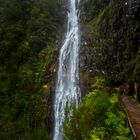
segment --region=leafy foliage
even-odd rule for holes
[[[47,85],[51,81],[50,67],[53,63],[53,51],[56,45],[54,42],[57,38],[58,33],[60,29],[62,12],[62,7],[58,1],[52,0],[38,0],[40,1],[32,0],[1,0],[0,3],[0,54],[0,140],[13,139],[13,140],[27,138],[23,135],[31,135],[30,139],[38,139],[39,137],[44,140],[49,138],[45,136],[47,135],[48,127],[46,127],[50,114],[48,103],[48,94],[44,94],[43,89],[43,85]],[[50,78],[46,79],[46,77],[50,77]],[[46,92],[50,92],[47,89]],[[50,76],[47,76],[48,73]]]
[[[128,139],[132,140],[132,138],[130,134],[130,130],[126,125],[126,117],[121,108],[116,95],[115,94],[109,95],[108,93],[109,91],[107,90],[108,88],[104,86],[99,84],[103,80],[105,84],[105,80],[101,79],[95,83],[96,87],[97,88],[87,95],[85,97],[79,108],[75,110],[73,116],[69,119],[65,121],[64,125],[65,139],[68,140],[79,140],[79,139],[83,140],[87,140],[91,139],[96,140],[109,140],[107,139],[116,140]],[[97,86],[98,87],[100,88],[98,90]]]

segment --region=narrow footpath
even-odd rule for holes
[[[121,98],[121,102],[125,111],[127,115],[130,126],[134,136],[136,139],[136,140],[140,140],[140,104],[130,96],[122,96]]]

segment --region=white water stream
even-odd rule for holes
[[[58,75],[55,92],[54,109],[54,118],[55,122],[54,129],[54,133],[53,140],[63,140],[63,129],[62,125],[64,121],[65,117],[65,111],[66,107],[69,108],[69,111],[68,116],[70,116],[72,112],[72,108],[71,110],[70,107],[71,104],[75,104],[76,106],[77,107],[81,99],[81,94],[79,86],[79,52],[80,42],[79,25],[78,20],[79,22],[79,15],[80,11],[79,10],[79,6],[80,0],[68,0],[69,4],[68,19],[66,36],[62,47],[61,48],[59,58],[59,64]]]

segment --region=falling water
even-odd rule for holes
[[[79,85],[79,50],[80,44],[79,25],[78,23],[79,19],[79,15],[80,11],[79,10],[79,6],[80,0],[69,0],[69,4],[68,19],[66,36],[64,42],[64,43],[60,51],[59,62],[58,76],[57,83],[55,91],[54,110],[54,116],[55,122],[54,131],[54,135],[53,140],[63,140],[63,130],[62,125],[65,118],[65,108],[68,107],[69,109],[68,117],[69,116],[70,116],[72,112],[71,108],[70,110],[70,105],[74,103],[77,107],[80,101],[81,97],[81,95]]]

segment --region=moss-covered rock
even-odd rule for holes
[[[86,47],[85,45],[85,50],[89,50],[89,53],[87,59],[87,69],[92,70],[91,75],[92,76],[100,75],[105,76],[111,78],[117,83],[121,83],[128,80],[129,78],[132,79],[133,77],[134,66],[133,69],[131,64],[132,71],[131,69],[131,74],[127,73],[129,68],[129,73],[130,71],[130,66],[128,66],[130,62],[134,62],[135,61],[139,46],[139,33],[140,25],[138,20],[140,7],[140,3],[138,0],[125,3],[123,0],[115,1],[111,0],[109,3],[109,1],[102,7],[97,7],[99,8],[98,13],[95,14],[97,15],[93,15],[87,16],[89,15],[85,13],[86,16],[83,18],[87,18],[88,20],[82,19],[85,21],[86,27],[86,32],[84,36],[87,43]],[[99,5],[96,2],[92,1],[93,2],[89,1],[84,5],[91,3],[90,4],[94,3],[95,7]],[[93,11],[90,8],[89,11]],[[90,20],[88,19],[90,16]]]

